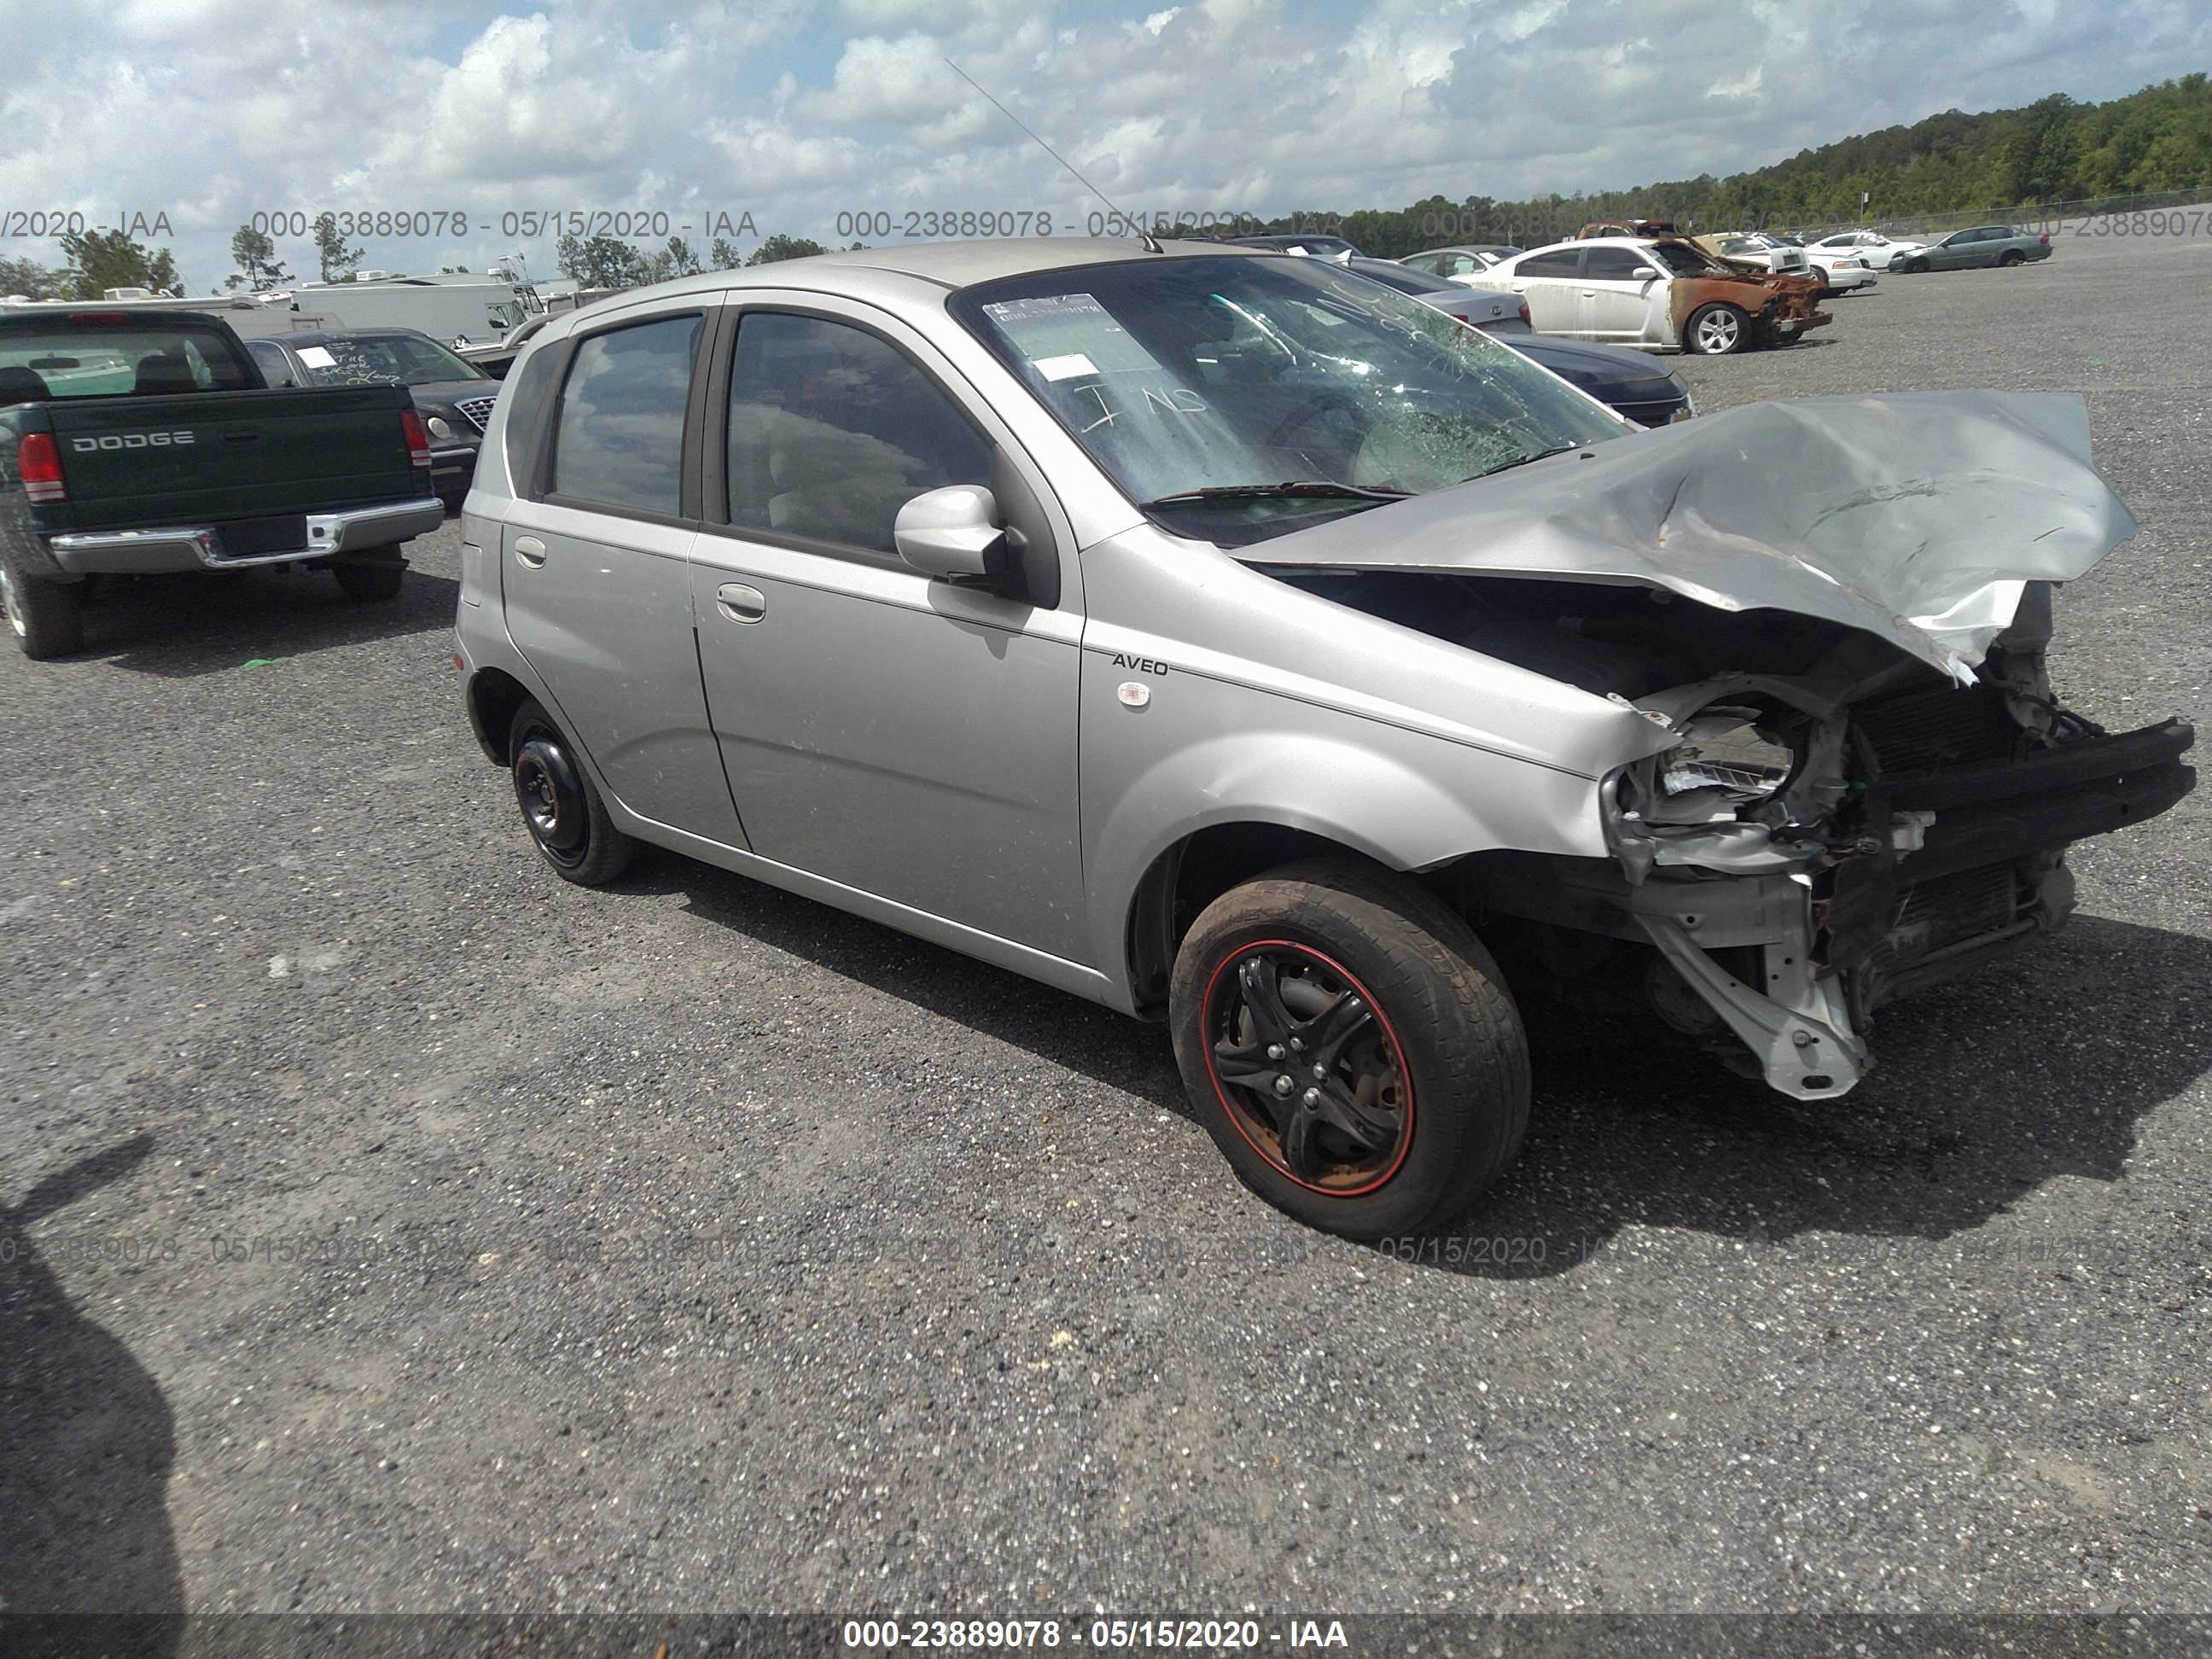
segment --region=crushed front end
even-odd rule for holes
[[[2057,702],[2045,671],[2053,595],[2129,538],[2136,521],[2093,465],[2087,407],[2074,395],[1960,392],[1790,400],[1722,410],[1285,538],[1267,550],[1270,566],[1352,605],[1613,702],[1622,739],[1588,775],[1608,856],[1559,857],[1491,848],[1426,873],[1475,923],[1526,1004],[1569,1002],[1588,1015],[1639,1012],[1741,1060],[1794,1097],[1842,1094],[1869,1065],[1865,1035],[1880,1005],[2019,948],[2063,923],[2073,903],[2066,848],[2165,811],[2193,787],[2191,727],[2177,720],[2112,734]]]
[[[2045,671],[2051,589],[2032,583],[2014,620],[1966,685],[1864,646],[1837,653],[1802,680],[1736,676],[1636,701],[1676,742],[1608,779],[1604,799],[1620,869],[1561,878],[1614,909],[1613,933],[1632,927],[1653,945],[1681,985],[1660,984],[1650,1006],[1680,1030],[1741,1038],[1772,1086],[1801,1097],[1843,1093],[1869,1065],[1864,1037],[1881,1004],[1959,975],[2027,945],[2063,924],[2074,905],[2069,844],[2148,819],[2176,804],[2193,787],[2192,728],[2178,720],[2112,734],[2055,702]]]

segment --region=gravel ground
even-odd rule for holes
[[[144,586],[98,612],[89,653],[62,665],[0,658],[0,1595],[15,1608],[1292,1610],[2203,1608],[2212,1603],[2206,1349],[2212,1197],[2212,888],[2206,795],[2081,853],[2081,915],[2040,953],[1883,1014],[1879,1073],[1842,1103],[1798,1105],[1713,1069],[1596,1042],[1541,1064],[1528,1154],[1469,1233],[1411,1261],[1300,1231],[1238,1188],[1184,1108],[1164,1034],[843,915],[666,855],[604,892],[565,887],[528,853],[506,784],[469,739],[448,656],[458,554],[453,531],[423,540],[399,605],[352,608],[319,576]],[[1887,279],[1800,349],[1681,365],[1707,409],[1777,395],[1980,385],[2087,392],[2102,463],[2143,521],[2136,540],[2062,599],[2061,690],[2107,723],[2209,712],[2204,467],[2212,446],[2212,238],[2125,246],[2075,239],[2028,269]]]

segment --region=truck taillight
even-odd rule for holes
[[[399,410],[404,435],[409,450],[410,465],[428,470],[432,464],[428,437],[423,422],[418,412],[411,405]]]
[[[52,435],[42,431],[26,434],[19,441],[17,453],[18,471],[27,498],[33,503],[55,503],[67,501],[67,490],[61,468],[58,448]]]

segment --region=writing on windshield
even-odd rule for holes
[[[1256,519],[1358,510],[1364,503],[1352,492],[1412,493],[1451,485],[1540,452],[1614,435],[1619,424],[1543,371],[1446,314],[1358,274],[1306,259],[1203,258],[1091,267],[994,283],[957,300],[954,307],[1137,502],[1294,480],[1347,486],[1342,496],[1300,500],[1294,512],[1261,495],[1236,500]]]

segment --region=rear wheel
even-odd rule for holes
[[[21,574],[4,553],[0,553],[0,615],[4,615],[8,630],[24,655],[37,661],[65,655],[81,647],[83,637],[83,588],[81,583],[54,582]]]
[[[332,573],[346,598],[356,602],[382,602],[397,599],[401,590],[405,562],[395,553],[388,557],[368,556],[338,560],[331,565]]]
[[[1684,348],[1697,355],[1729,355],[1743,349],[1750,339],[1749,317],[1741,309],[1721,301],[1703,306],[1692,314],[1684,331]]]
[[[1513,1159],[1526,1133],[1529,1091],[1527,1048],[1517,1012],[1491,957],[1462,920],[1414,883],[1352,863],[1327,861],[1290,866],[1229,891],[1201,913],[1180,947],[1171,982],[1170,1008],[1177,1061],[1203,1121],[1238,1176],[1261,1196],[1311,1226],[1358,1239],[1432,1231],[1456,1218]]]
[[[2025,255],[2018,249],[2006,251],[1999,259],[2000,265],[2008,267],[2020,265],[2025,262]]]
[[[574,761],[565,738],[539,703],[526,699],[517,710],[509,729],[508,751],[514,788],[526,824],[538,851],[562,877],[580,885],[600,885],[618,877],[631,860],[635,842],[614,825],[588,774]]]

